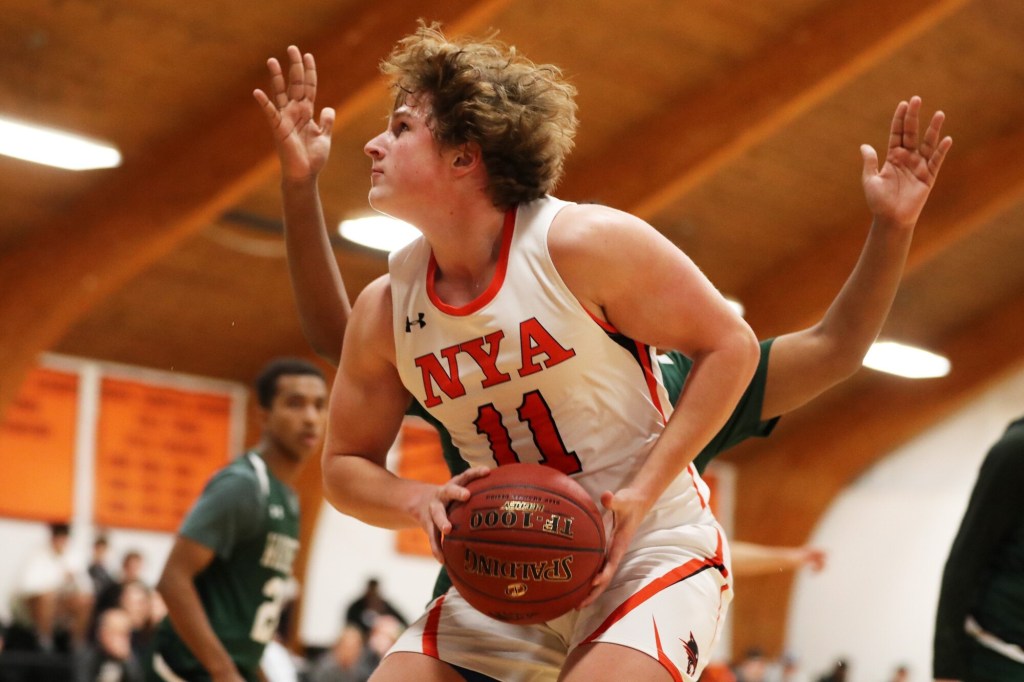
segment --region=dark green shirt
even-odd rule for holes
[[[215,551],[214,560],[193,580],[212,628],[244,676],[254,681],[264,648],[276,630],[298,546],[299,520],[298,500],[293,491],[274,476],[256,452],[249,452],[214,474],[183,522],[178,534]],[[187,680],[208,680],[209,676],[173,627],[168,617],[158,625],[154,648],[177,675]]]
[[[933,653],[934,677],[962,680],[1024,680],[1024,665],[979,646],[964,630],[965,619],[971,615],[982,628],[1004,642],[1024,648],[1024,504],[1020,498],[1024,487],[1024,417],[1011,424],[1003,436],[989,451],[981,467],[964,516],[945,565],[937,613]]]
[[[769,339],[760,343],[760,359],[753,378],[726,423],[694,460],[695,468],[702,473],[712,459],[725,450],[750,437],[767,437],[778,422],[778,417],[763,421],[761,414],[767,379],[769,353],[774,339]],[[676,403],[693,364],[692,360],[674,351],[658,357],[665,387],[672,403]],[[453,476],[467,469],[469,465],[462,458],[443,426],[415,401],[407,413],[423,418],[435,427],[440,435],[443,454]],[[433,599],[447,591],[452,586],[443,566],[434,587]]]

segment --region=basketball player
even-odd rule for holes
[[[571,142],[576,118],[571,89],[553,67],[538,67],[497,43],[450,42],[434,29],[425,27],[401,42],[383,67],[396,86],[395,106],[387,129],[365,147],[372,160],[371,205],[421,227],[424,238],[392,256],[390,276],[371,284],[360,296],[352,312],[334,390],[324,468],[326,493],[337,508],[377,525],[447,530],[444,505],[469,494],[462,485],[498,463],[539,460],[572,474],[615,518],[606,567],[581,610],[540,626],[508,626],[477,614],[452,591],[436,601],[384,660],[374,679],[673,679],[698,677],[730,596],[723,539],[706,506],[706,488],[690,462],[724,423],[749,381],[758,360],[752,335],[688,259],[645,223],[609,208],[568,204],[549,197]],[[257,92],[281,148],[286,213],[291,221],[320,220],[315,179],[326,157],[333,112],[325,110],[318,124],[311,118],[316,76],[312,57],[289,47],[289,78],[272,59],[272,97]],[[939,142],[940,114],[935,117],[918,150],[916,99],[897,108],[888,161],[880,174],[873,151],[865,147],[865,185],[871,207],[887,236],[915,222],[950,142]],[[382,465],[412,396],[442,422],[464,458],[477,465],[441,487],[394,478]],[[652,346],[677,347],[695,362],[673,413],[658,378]]]
[[[938,602],[933,649],[934,678],[939,682],[1023,682],[1024,677],[1024,573],[1021,569],[1024,552],[1024,515],[1020,501],[1021,486],[1024,481],[1024,419],[1024,415],[1011,422],[1002,436],[989,450],[979,471],[968,506],[947,558]]]
[[[168,615],[158,626],[146,679],[171,682],[203,680],[256,682],[262,652],[276,630],[299,541],[298,499],[288,485],[307,457],[320,447],[326,422],[327,387],[320,369],[302,360],[283,359],[270,362],[257,379],[255,386],[264,424],[261,442],[215,474],[183,522],[157,587],[166,604]]]

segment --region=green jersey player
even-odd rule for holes
[[[300,360],[282,359],[270,363],[257,379],[256,388],[263,420],[263,435],[259,444],[213,475],[182,524],[157,587],[167,606],[168,616],[158,627],[147,673],[148,680],[226,681],[258,680],[259,662],[265,646],[274,635],[286,597],[299,544],[298,498],[287,485],[307,457],[319,448],[324,431],[327,390],[323,375],[315,366]]]

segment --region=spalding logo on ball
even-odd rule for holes
[[[468,484],[471,495],[468,501],[451,503],[447,511],[453,529],[443,538],[442,548],[448,573],[456,590],[476,609],[498,620],[521,624],[546,622],[573,609],[589,594],[593,580],[602,567],[605,556],[605,532],[601,515],[595,503],[581,486],[565,474],[547,466],[520,463],[502,466]]]

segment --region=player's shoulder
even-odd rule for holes
[[[1024,475],[1024,418],[1011,423],[1004,434],[991,448],[986,458],[985,465],[988,469],[1009,475],[1013,471]]]
[[[392,303],[391,278],[389,274],[385,274],[372,281],[359,293],[353,306],[350,325],[354,322],[365,325],[369,323],[378,325],[383,323],[390,328],[392,313]]]
[[[558,211],[552,222],[552,229],[561,234],[572,236],[588,236],[605,231],[610,231],[648,226],[646,222],[631,214],[605,205],[592,203],[567,203]]]
[[[654,234],[654,228],[641,219],[631,214],[608,206],[597,204],[567,204],[553,219],[548,237],[548,245],[553,257],[563,260],[607,255],[609,249],[615,250],[647,235]]]
[[[394,355],[394,329],[392,295],[390,285],[391,277],[386,274],[374,280],[361,291],[354,303],[346,331],[346,341],[343,347],[342,358],[347,356],[365,358],[375,354],[390,360]]]
[[[238,457],[215,473],[211,478],[206,488],[206,492],[215,492],[228,495],[233,494],[243,494],[257,491],[260,487],[259,477],[255,469],[248,460],[249,454],[247,453]]]

